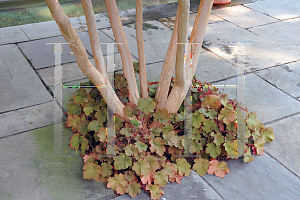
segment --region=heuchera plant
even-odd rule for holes
[[[230,171],[225,160],[236,159],[242,156],[245,148],[244,162],[251,162],[256,154],[263,155],[265,142],[272,142],[275,138],[272,127],[266,127],[258,121],[256,113],[245,110],[245,146],[237,138],[236,110],[239,105],[235,100],[229,100],[226,95],[222,95],[216,88],[211,88],[209,83],[203,84],[194,77],[193,84],[199,86],[192,89],[192,113],[185,117],[184,102],[176,114],[170,114],[165,110],[155,110],[156,103],[153,99],[156,91],[157,82],[148,82],[149,98],[140,98],[136,106],[128,101],[127,81],[123,75],[117,73],[115,81],[116,93],[125,106],[124,111],[127,116],[135,119],[126,124],[123,118],[115,114],[115,156],[106,156],[107,141],[112,141],[107,139],[107,105],[96,87],[92,89],[82,88],[78,89],[68,105],[67,118],[65,125],[73,130],[74,134],[70,141],[70,147],[76,150],[80,150],[84,160],[83,173],[83,178],[107,183],[107,187],[113,189],[117,195],[127,193],[133,198],[143,190],[151,194],[151,199],[159,199],[164,193],[163,188],[168,181],[181,183],[181,178],[189,175],[193,168],[200,176],[207,174],[214,174],[221,178]],[[184,144],[188,144],[188,153],[194,157],[182,156],[185,152]],[[171,80],[170,92],[174,83],[174,79]],[[81,85],[93,85],[89,81]],[[186,128],[187,134],[184,134],[184,121]]]

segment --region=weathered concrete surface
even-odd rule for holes
[[[277,23],[251,28],[248,30],[258,35],[263,38],[267,39],[271,43],[275,43],[283,48],[287,49],[291,51],[296,54],[300,55],[300,42],[298,36],[300,33],[300,28],[299,30],[300,22],[300,18],[294,18],[296,19],[291,19],[282,21]]]
[[[9,27],[1,28],[0,31],[0,45],[3,44],[14,43],[24,41],[28,41],[29,39],[20,28],[19,26],[11,26],[13,27]]]
[[[87,28],[86,20],[85,16],[82,16],[78,17],[70,18],[70,21],[72,25],[76,31],[85,31],[89,30]],[[95,22],[98,30],[99,29],[111,27],[110,24],[109,18],[102,14],[95,14]]]
[[[48,43],[66,43],[65,39],[61,36],[56,36],[58,37],[53,37],[45,39],[37,40],[28,42],[20,43],[18,45],[29,60],[32,64],[35,69],[39,69],[51,66],[54,66],[55,62],[54,57],[54,44],[45,44]],[[63,64],[76,61],[74,53],[73,55],[69,53],[73,51],[69,48],[68,44],[62,44],[62,54],[61,58],[62,64]]]
[[[300,62],[298,61],[299,62],[295,62],[274,67],[255,72],[254,73],[261,77],[265,80],[269,82],[285,92],[296,98],[300,96]]]
[[[175,16],[177,11],[177,7],[178,3],[177,2],[175,3],[162,4],[151,6],[143,7],[143,21],[154,20],[168,17]],[[127,10],[118,12],[122,21],[123,25],[128,24],[135,23],[135,18],[136,10],[134,9],[129,9]],[[107,12],[103,15],[108,16]]]
[[[200,55],[195,75],[197,75],[197,79],[201,81],[202,82],[213,82],[223,80],[229,77],[234,77],[237,73],[237,67],[234,65],[221,58],[213,53],[202,49],[202,51]],[[163,66],[164,62],[163,61],[161,62],[155,63],[147,65],[146,66],[147,80],[150,81],[159,81]],[[173,70],[173,75],[171,76],[175,77],[175,73]]]
[[[182,184],[173,183],[169,183],[163,188],[164,192],[164,195],[159,199],[165,200],[186,199],[199,199],[203,200],[214,199],[222,199],[222,197],[217,193],[194,171],[192,171],[188,177],[186,177],[182,178],[181,183]],[[151,200],[150,195],[143,191],[133,199],[140,200]],[[115,198],[115,200],[128,200],[132,199],[128,194]]]
[[[238,26],[243,28],[247,28],[275,22],[280,21],[273,18],[255,11],[242,5],[237,5],[239,6],[226,7],[212,10],[212,13]]]
[[[242,58],[245,65],[245,70],[248,72],[254,71],[258,69],[261,69],[298,60],[300,56],[289,51],[279,46],[248,31],[238,27],[229,22],[219,22],[219,23],[208,24],[206,31],[203,43],[203,45],[213,52],[220,56],[229,62],[236,63],[236,58],[237,54]],[[240,53],[236,46],[237,42],[245,44],[245,49],[241,49]]]
[[[280,120],[273,123],[266,125],[272,127],[275,135],[275,139],[273,142],[266,144],[265,151],[267,152],[286,167],[296,174],[300,179],[300,162],[299,158],[300,152],[299,144],[300,140],[299,134],[300,126],[300,114]]]
[[[299,0],[266,0],[262,1],[259,1],[244,5],[252,9],[257,11],[268,15],[281,20],[298,17],[300,14],[299,9],[300,11],[300,5],[298,1]]]
[[[44,38],[56,36],[62,35],[55,21],[47,21],[45,22],[28,24],[24,25],[20,25],[20,27],[24,32],[31,40]]]
[[[69,141],[73,133],[69,128],[65,128],[63,123],[62,135],[62,153],[63,157],[54,156],[54,126],[49,126],[9,137],[0,139],[0,169],[10,176],[0,176],[0,199],[6,200],[1,197],[1,193],[16,200],[30,200],[34,199],[45,200],[69,200],[80,199],[84,200],[89,199],[97,199],[114,194],[111,189],[107,189],[106,184],[89,180],[83,179],[83,162],[81,157],[74,150],[69,147]],[[96,198],[88,198],[90,196]]]
[[[279,119],[292,114],[296,113],[300,111],[300,102],[281,91],[252,73],[245,76],[245,104],[249,111],[256,112],[259,120],[264,123]],[[236,99],[236,88],[224,88],[224,94],[228,94],[229,99]],[[227,85],[236,85],[236,77],[226,80],[226,86]],[[225,83],[224,81],[215,83],[215,85],[224,85]],[[218,89],[222,92],[224,87],[223,86]],[[242,85],[238,87],[244,87]]]
[[[172,30],[161,23],[157,21],[150,21],[148,22],[144,22],[144,28],[143,32],[144,46],[145,52],[146,64],[162,61],[166,58],[165,57],[168,47],[172,33]],[[138,52],[137,48],[135,24],[131,24],[124,26],[124,28],[125,34],[132,54],[138,57]],[[114,38],[113,33],[111,29],[103,29],[102,31],[106,34],[112,38]]]
[[[213,5],[213,8],[211,9],[219,9],[219,8],[232,6],[244,4],[259,1],[257,0],[232,0],[229,4],[219,5]],[[193,12],[197,12],[197,11],[199,7],[199,2],[201,1],[197,0],[191,0],[190,3],[190,10]]]
[[[176,16],[172,17],[158,19],[158,21],[162,22],[165,25],[173,29],[175,24],[175,17]],[[197,13],[191,13],[189,19],[189,24],[188,35],[190,36],[191,34]],[[209,24],[224,21],[223,19],[211,13],[209,17],[208,25]]]
[[[6,136],[13,135],[18,133],[27,131],[42,127],[47,126],[52,124],[59,122],[54,120],[54,110],[57,112],[61,110],[61,109],[56,102],[53,101],[46,103],[26,108],[8,112],[6,113],[0,114],[0,124],[3,124],[0,134],[0,138]],[[65,121],[66,117],[62,111],[62,120]]]
[[[48,102],[52,100],[51,96],[34,71],[30,66],[16,45],[4,45],[0,47],[0,92],[1,100],[0,113],[18,109],[43,103]]]
[[[250,163],[243,163],[243,159],[233,160],[229,161],[227,164],[231,173],[222,178],[217,177],[214,175],[206,174],[203,178],[225,199],[264,199],[268,200],[277,199],[286,199],[297,200],[300,195],[300,179],[290,172],[286,168],[266,154],[262,156],[255,156],[254,160]]]

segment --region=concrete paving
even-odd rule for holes
[[[245,103],[249,110],[257,113],[259,119],[267,126],[273,127],[276,139],[264,147],[264,156],[255,156],[254,162],[244,164],[241,159],[228,161],[230,173],[223,178],[207,174],[201,178],[193,171],[189,177],[183,178],[181,184],[167,184],[164,195],[161,199],[265,199],[281,199],[298,200],[300,195],[299,131],[300,127],[300,74],[299,67],[300,63],[299,44],[299,0],[267,0],[263,1],[247,0],[234,0],[227,6],[214,6],[209,21],[196,73],[200,81],[211,82],[215,85],[236,85],[236,67],[245,67]],[[77,88],[63,88],[62,102],[53,102],[54,76],[54,56],[53,45],[46,45],[46,42],[65,42],[53,21],[4,28],[0,28],[0,123],[2,127],[0,131],[0,200],[59,200],[63,199],[90,200],[106,200],[110,199],[123,200],[130,199],[127,194],[116,198],[113,191],[104,184],[82,179],[82,158],[73,150],[69,148],[69,140],[73,133],[70,129],[62,127],[63,157],[54,156],[54,122],[54,110],[61,109],[65,113],[68,101]],[[171,34],[177,7],[177,2],[165,5],[151,6],[144,9],[144,34],[148,81],[158,81]],[[88,80],[78,67],[70,48],[63,44],[62,57],[62,85],[77,85]],[[136,45],[134,19],[135,9],[120,12],[125,27],[125,31],[135,62],[138,57]],[[106,14],[98,14],[95,19],[101,42],[115,42]],[[92,62],[93,60],[84,17],[70,18],[83,43]],[[225,87],[223,92],[231,98],[236,98],[236,89]],[[191,0],[191,12],[195,12],[199,4],[199,0]],[[116,69],[121,69],[120,54],[116,52]],[[148,194],[143,192],[134,199],[150,199]],[[236,43],[245,43],[245,49],[238,49]],[[191,13],[190,26],[195,19],[195,13]],[[47,17],[46,12],[40,19]],[[102,48],[106,55],[106,47]],[[221,92],[223,87],[219,86]]]

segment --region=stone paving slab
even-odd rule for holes
[[[256,74],[261,77],[265,80],[271,83],[277,87],[278,88],[289,94],[295,98],[300,97],[300,62],[298,61],[299,62],[295,62],[275,67],[270,68],[255,72],[255,74]]]
[[[237,5],[239,6],[225,7],[220,9],[216,9],[212,10],[212,13],[234,24],[240,26],[238,27],[246,28],[272,23],[279,21],[279,20],[273,18],[255,11],[242,5]]]
[[[0,47],[0,92],[1,100],[0,113],[18,109],[39,104],[51,101],[52,97],[51,96],[34,71],[23,56],[19,49],[16,45],[4,45]]]
[[[245,94],[244,98],[245,100],[245,104],[249,111],[256,112],[259,120],[263,123],[269,122],[278,119],[300,112],[300,102],[290,96],[279,90],[264,80],[260,78],[255,74],[251,73],[245,75]],[[225,88],[223,86],[218,89],[222,92],[224,89],[224,94],[228,94],[229,99],[236,99],[236,88]],[[236,77],[228,79],[225,83],[224,81],[218,82],[212,85],[224,85],[226,82],[226,85],[236,85]]]
[[[3,126],[0,133],[0,138],[3,137],[16,134],[18,133],[27,131],[46,126],[53,124],[59,121],[55,121],[54,116],[54,110],[57,111],[61,110],[61,109],[56,102],[54,105],[54,101],[51,101],[46,103],[26,108],[8,112],[6,113],[0,114],[0,122]],[[65,121],[66,117],[64,113],[62,113],[62,120]]]
[[[86,20],[85,16],[82,16],[78,17],[70,18],[70,21],[76,31],[88,31],[87,27]],[[99,29],[111,27],[110,23],[109,18],[102,14],[95,14],[95,22],[98,30]]]
[[[22,25],[20,25],[20,27],[28,37],[32,40],[50,37],[62,35],[55,21],[45,21],[47,22],[34,23]]]
[[[300,193],[300,179],[293,174],[275,160],[265,153],[263,156],[255,156],[254,160],[250,163],[243,163],[243,159],[232,160],[227,163],[231,174],[226,174],[225,178],[220,178],[213,175],[206,174],[203,178],[225,199],[264,199],[268,200],[279,199],[284,199],[295,200],[299,199]]]
[[[298,17],[300,16],[300,5],[298,0],[265,0],[263,1],[258,1],[253,3],[247,4],[244,5],[246,6],[257,11],[268,15],[281,20]]]
[[[21,43],[18,44],[21,49],[23,52],[27,57],[34,67],[35,69],[39,69],[51,66],[54,66],[54,45],[52,44],[45,44],[48,43],[66,43],[65,39],[61,36],[56,36],[58,37],[53,37],[44,39]],[[69,53],[73,52],[67,44],[62,44],[62,54],[61,61],[62,59],[62,64],[68,63],[76,61],[75,55]],[[87,32],[80,32],[82,33],[78,33],[78,35],[86,49],[91,50],[89,38]],[[99,38],[101,42],[112,42],[113,40],[106,36],[101,32],[99,30]],[[106,47],[102,49],[104,55],[106,52]],[[92,57],[88,55],[89,59],[90,58]]]
[[[175,15],[174,17],[164,18],[159,19],[157,20],[161,22],[165,25],[173,29],[175,24]],[[197,13],[192,13],[191,15],[190,13],[189,24],[188,34],[190,37],[192,29],[194,24]],[[213,14],[210,14],[208,24],[224,21],[223,19]]]
[[[248,31],[238,27],[229,22],[220,22],[207,25],[206,33],[204,39],[203,45],[210,50],[228,61],[236,64],[236,51],[239,50],[235,47],[237,42],[245,44],[245,49],[241,49],[241,52],[238,53],[240,57],[244,58],[245,68],[246,72],[251,72],[256,70],[265,68],[294,61],[296,61],[300,58],[299,55],[293,53],[279,46]]]
[[[83,162],[81,157],[74,150],[69,147],[69,142],[73,133],[69,128],[65,128],[62,122],[62,154],[66,157],[59,157],[54,155],[54,126],[49,126],[9,137],[0,139],[0,168],[10,175],[4,178],[0,176],[0,189],[1,193],[14,199],[19,200],[31,200],[35,199],[48,200],[72,200],[76,199],[87,200],[96,200],[113,194],[113,190],[107,188],[105,183],[88,180],[83,179]]]
[[[300,125],[299,120],[300,122],[300,116],[298,113],[297,115],[283,119],[273,123],[267,125],[272,127],[275,135],[275,140],[267,145],[264,150],[267,152],[286,167],[294,173],[300,178],[300,163],[299,159],[300,151],[299,145],[300,139],[299,135]]]
[[[169,28],[157,21],[147,21],[149,22],[144,22],[144,28],[143,32],[144,46],[145,52],[146,64],[162,61],[166,58],[165,57],[168,47],[172,33],[172,29]],[[136,38],[136,33],[135,26],[134,24],[130,24],[125,26],[124,25],[124,29],[127,40],[132,54],[138,58],[138,54]],[[109,36],[109,37],[114,38],[113,33],[111,29],[103,29],[102,31]]]
[[[285,48],[299,55],[300,55],[300,42],[298,36],[300,33],[300,18],[294,18],[296,19],[291,19],[272,24],[251,28],[248,30],[268,40],[272,43],[275,43],[283,48]]]
[[[76,80],[87,78],[85,74],[81,71],[77,64],[77,62],[72,62],[74,63],[70,63],[63,65],[62,66],[62,78],[61,82],[64,83]],[[54,67],[50,67],[46,68],[37,70],[37,72],[46,85],[50,86],[55,84],[54,73]],[[115,71],[122,70],[122,65],[120,53],[117,53],[113,56],[115,56]],[[91,63],[95,66],[94,62],[94,58],[90,59]],[[137,62],[137,60],[134,56],[132,61]],[[105,62],[106,64],[107,57],[108,56],[104,56]]]
[[[177,8],[178,4],[177,2],[175,3],[161,4],[152,6],[144,7],[143,8],[143,21],[155,20],[157,19],[175,16],[177,12]],[[135,18],[136,10],[134,9],[127,9],[129,10],[119,11],[119,14],[122,21],[123,25],[128,24],[135,23]],[[103,14],[108,17],[108,15],[107,13]]]
[[[29,39],[20,28],[19,26],[13,26],[11,27],[5,27],[0,29],[0,45],[3,44],[13,43],[25,41],[28,41]]]
[[[174,183],[170,183],[170,181],[163,189],[164,191],[164,195],[159,199],[165,200],[186,199],[190,200],[191,199],[199,199],[203,200],[214,199],[222,199],[222,197],[212,188],[194,171],[192,171],[188,177],[183,177],[181,180],[181,184]],[[128,194],[117,197],[115,200],[128,200],[132,199],[137,200],[150,200],[150,194],[148,194],[142,190],[143,191],[134,198],[131,198]]]
[[[220,5],[213,5],[213,9],[212,7],[213,11],[214,9],[218,9],[224,7],[228,7],[232,6],[239,5],[247,3],[255,2],[259,0],[230,0],[232,1],[228,4]],[[201,1],[197,0],[191,0],[190,3],[190,10],[193,12],[197,12],[197,11],[199,7],[199,2]]]
[[[237,67],[209,51],[202,49],[202,51],[200,55],[195,75],[197,75],[197,79],[201,81],[202,82],[213,82],[225,79],[229,77],[234,77],[237,73]],[[146,69],[147,77],[148,81],[159,81],[164,62],[157,62],[159,63],[155,63],[147,65],[146,64]],[[175,77],[175,73],[173,70],[173,77]]]

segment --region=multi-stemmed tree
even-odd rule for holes
[[[221,177],[230,172],[225,161],[219,162],[223,158],[232,159],[244,155],[244,162],[251,162],[256,154],[262,155],[264,143],[273,141],[275,137],[272,128],[266,128],[259,122],[255,113],[250,113],[244,108],[233,100],[228,100],[226,95],[220,95],[213,89],[203,87],[194,77],[209,16],[214,0],[201,0],[191,34],[188,39],[190,0],[179,0],[174,29],[170,41],[154,100],[148,94],[143,37],[143,23],[142,0],[136,0],[136,35],[139,61],[140,95],[138,88],[131,54],[119,14],[115,0],[105,0],[107,10],[114,36],[118,46],[121,56],[123,70],[126,81],[121,81],[129,92],[128,103],[124,105],[111,84],[102,52],[100,46],[91,0],[81,0],[85,14],[95,66],[89,61],[86,51],[76,32],[72,26],[68,17],[63,11],[58,0],[45,0],[64,38],[74,53],[79,67],[88,78],[97,86],[106,85],[106,87],[98,87],[88,93],[83,89],[78,91],[68,109],[67,127],[71,127],[75,133],[70,142],[70,147],[77,150],[81,147],[81,152],[84,156],[83,178],[106,182],[108,187],[113,189],[119,194],[129,193],[133,198],[143,189],[150,192],[153,199],[158,199],[163,193],[162,187],[166,185],[168,180],[180,183],[181,177],[186,176],[190,173],[191,167],[201,176],[207,173]],[[183,102],[192,84],[198,84],[199,89],[191,88],[194,95],[191,103],[188,98]],[[106,122],[107,105],[98,99],[107,100],[108,110],[116,115],[115,119],[109,114]],[[115,125],[116,131],[116,138],[108,133],[111,126]],[[117,153],[107,152],[110,144]],[[172,81],[172,75],[175,66],[175,77]],[[180,108],[183,104],[186,112]],[[97,99],[98,105],[93,99]],[[115,140],[117,145],[113,145]]]
[[[169,45],[158,86],[155,98],[157,104],[155,109],[166,109],[170,113],[176,113],[184,99],[189,88],[196,69],[205,32],[213,2],[213,0],[204,0],[200,3],[196,18],[190,38],[188,39],[189,16],[190,0],[179,0],[178,8],[173,33]],[[86,19],[90,41],[94,58],[95,66],[93,66],[89,60],[85,49],[76,32],[72,26],[68,17],[63,11],[57,0],[45,0],[55,21],[59,27],[62,34],[75,56],[79,67],[88,78],[96,85],[106,85],[106,66],[102,52],[99,44],[99,40],[91,0],[82,0],[82,3]],[[144,98],[148,97],[144,47],[143,40],[142,0],[136,0],[136,33],[139,61],[139,68],[141,95],[139,93],[135,76],[131,53],[128,44],[115,0],[105,0],[106,7],[115,39],[118,44],[118,48],[121,55],[122,65],[125,77],[128,83],[129,101],[136,105],[140,96]],[[122,117],[128,122],[128,118],[125,115],[123,110],[124,106],[115,93],[110,83],[108,81],[106,94],[106,88],[100,87],[98,88],[105,100],[107,95],[114,95],[114,101],[108,102],[108,106],[112,109],[115,105],[115,113]],[[175,65],[175,83],[169,96],[168,97],[169,86]],[[184,51],[187,43],[195,43],[192,45],[188,45],[188,49],[184,59]],[[191,52],[193,58],[191,63]]]

